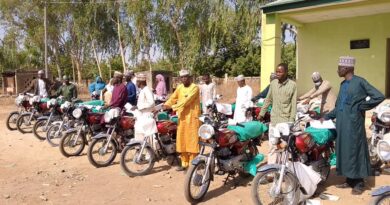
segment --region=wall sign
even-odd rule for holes
[[[368,39],[363,39],[359,40],[351,40],[350,43],[350,49],[361,49],[370,48],[370,40]]]

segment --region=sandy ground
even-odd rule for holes
[[[119,163],[119,156],[115,159],[115,164],[109,167],[97,169],[90,165],[84,152],[83,156],[68,158],[63,157],[57,148],[53,148],[46,142],[41,142],[34,138],[32,134],[23,135],[15,131],[8,131],[5,126],[5,120],[9,112],[16,108],[8,105],[1,107],[0,116],[0,204],[124,204],[188,204],[183,195],[184,183],[184,174],[170,167],[164,162],[157,163],[151,175],[129,179],[121,170]],[[250,196],[250,179],[245,180],[238,178],[223,186],[223,177],[217,176],[209,189],[203,204],[252,204]],[[334,172],[332,172],[328,182],[318,189],[339,196],[340,200],[336,202],[328,201],[321,201],[321,204],[367,204],[370,199],[370,188],[390,184],[390,174],[368,179],[368,189],[360,196],[351,196],[351,189],[344,190],[336,189],[334,185],[343,182],[342,178],[334,176]],[[266,147],[262,146],[261,151],[265,154]]]

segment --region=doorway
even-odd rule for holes
[[[390,97],[390,38],[388,38],[387,41],[386,58],[386,86],[385,90],[386,94],[385,92],[386,97]]]

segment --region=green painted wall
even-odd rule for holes
[[[298,29],[298,47],[297,60],[298,72],[297,70],[298,93],[302,94],[313,86],[311,79],[311,75],[314,71],[318,71],[322,74],[323,78],[329,80],[334,86],[336,95],[338,93],[339,85],[342,80],[337,74],[338,56],[348,55],[356,58],[355,74],[363,77],[383,93],[385,93],[386,55],[386,46],[387,38],[390,38],[390,13],[386,14],[382,14],[370,16],[358,17],[306,24]],[[350,40],[356,40],[358,39],[370,39],[370,48],[366,49],[360,49],[350,50]]]

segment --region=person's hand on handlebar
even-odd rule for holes
[[[263,117],[260,115],[259,114],[257,118],[260,122],[264,122],[264,117]]]

